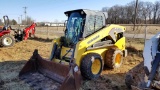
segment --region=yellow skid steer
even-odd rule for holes
[[[127,55],[127,51],[125,48],[125,40],[124,33],[125,29],[123,26],[115,25],[106,25],[107,15],[107,13],[102,12],[98,12],[90,10],[82,9],[77,9],[79,10],[74,10],[65,12],[66,16],[68,16],[68,18],[66,28],[64,33],[65,35],[59,38],[53,40],[49,60],[43,59],[38,53],[38,49],[37,51],[36,49],[31,58],[24,67],[21,71],[19,75],[21,79],[25,81],[30,85],[36,89],[40,89],[69,90],[76,90],[80,88],[81,80],[82,80],[81,75],[86,79],[92,80],[93,79],[97,79],[100,75],[103,69],[104,64],[109,67],[112,68],[117,68],[121,66],[123,61],[123,57]]]

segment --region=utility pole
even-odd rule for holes
[[[27,12],[26,9],[28,8],[26,6],[22,8],[24,8],[25,20],[26,23],[27,21],[27,15],[26,17]]]
[[[137,13],[138,4],[138,0],[136,0],[135,12],[134,19],[134,29],[132,30],[135,30],[136,21]]]
[[[20,17],[18,17],[18,24],[20,24]]]
[[[22,23],[22,15],[20,15],[21,17],[21,25]]]

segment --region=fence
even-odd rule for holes
[[[37,26],[36,29],[36,34],[39,36],[47,38],[53,38],[64,35],[64,33],[65,27],[61,26]],[[119,24],[121,25],[125,27],[126,27],[126,33],[135,34],[135,33],[138,34],[144,34],[146,25],[144,24],[138,24],[134,25],[137,27],[135,27],[136,29],[137,30],[133,31],[133,26],[134,28],[133,24]],[[147,30],[149,34],[154,34],[158,32],[160,32],[160,24],[147,24]],[[19,26],[16,25],[12,26],[12,28],[19,28],[17,27]],[[23,29],[27,26],[20,26],[21,29]]]

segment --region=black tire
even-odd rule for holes
[[[90,53],[85,56],[84,57],[81,62],[80,68],[82,76],[86,78],[87,79],[92,80],[93,79],[97,79],[100,75],[103,69],[103,61],[100,55],[95,53]],[[98,65],[97,67],[96,68],[92,65]],[[92,70],[92,69],[95,71],[94,73]],[[101,64],[99,65],[97,64]]]
[[[4,35],[0,38],[0,45],[4,47],[9,47],[14,45],[15,41],[13,37],[8,34]]]
[[[122,65],[123,61],[123,55],[122,51],[118,49],[110,48],[110,49],[106,51],[105,61],[104,59],[105,63],[105,65],[108,65],[106,66],[112,69],[117,68],[118,68]]]

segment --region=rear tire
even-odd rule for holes
[[[15,41],[13,37],[8,34],[4,35],[0,38],[0,45],[4,47],[9,47],[14,45]]]
[[[97,79],[100,75],[103,69],[103,61],[100,55],[95,53],[90,53],[85,56],[84,57],[81,62],[80,71],[81,69],[82,76],[86,78],[87,79],[92,80],[93,79]]]
[[[122,65],[123,61],[123,55],[122,51],[118,49],[110,48],[110,49],[106,51],[106,54],[105,63],[108,67],[112,69],[117,68],[118,68]]]

